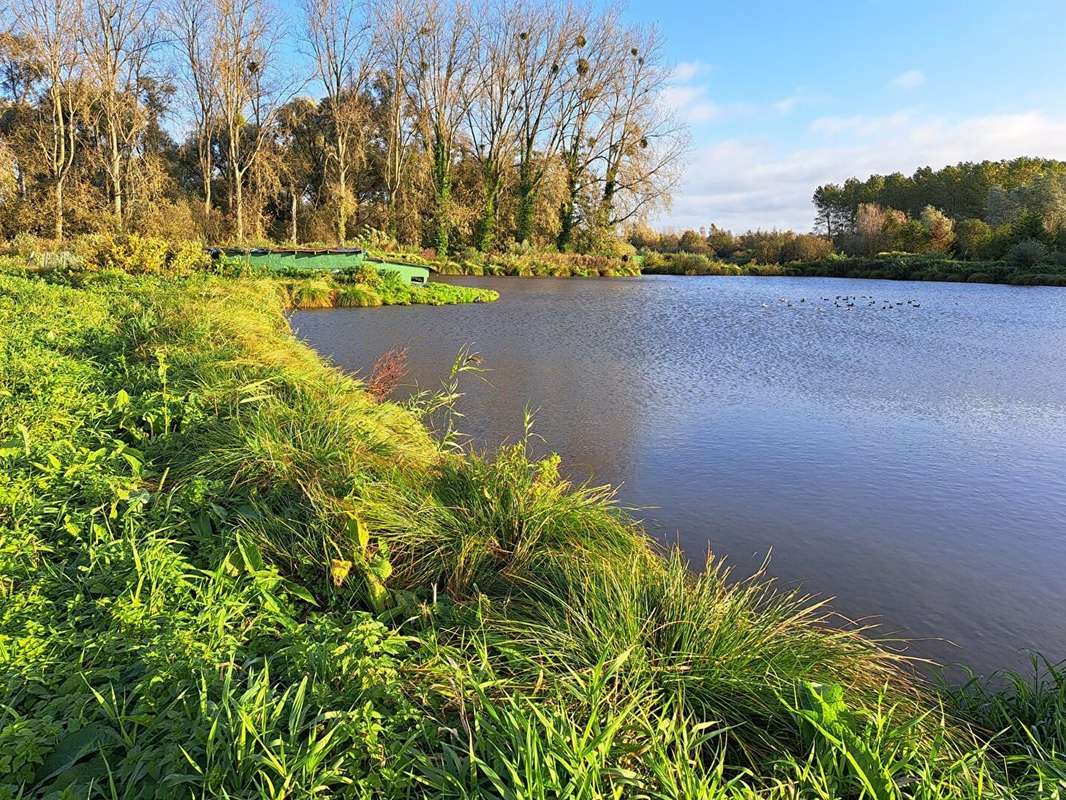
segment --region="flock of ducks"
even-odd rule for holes
[[[911,299],[903,301],[879,300],[871,295],[844,296],[838,295],[833,298],[825,297],[820,298],[821,302],[827,304],[831,302],[835,308],[843,308],[851,311],[857,307],[872,307],[878,310],[890,310],[902,308],[922,308],[918,301]],[[778,298],[778,303],[790,307],[801,304],[808,305],[807,298],[800,298],[798,303],[786,298]],[[818,299],[812,298],[810,304],[820,311],[825,309],[818,304]],[[763,303],[762,308],[769,308],[768,303]]]

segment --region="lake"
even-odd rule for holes
[[[784,584],[835,598],[833,608],[850,619],[876,622],[881,636],[911,638],[907,653],[987,671],[1026,666],[1025,648],[1037,648],[1052,659],[1066,658],[1066,289],[804,278],[666,277],[627,279],[458,278],[449,281],[498,289],[500,302],[485,305],[308,311],[292,314],[298,334],[344,369],[365,375],[381,352],[408,347],[411,384],[437,388],[461,346],[472,348],[489,372],[466,380],[459,426],[479,449],[519,437],[526,405],[536,411],[535,432],[561,456],[570,475],[618,485],[618,495],[660,540],[679,543],[698,567],[709,550],[748,575],[770,554],[769,572]]]

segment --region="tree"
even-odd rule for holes
[[[148,123],[139,96],[153,50],[159,43],[158,25],[153,0],[89,0],[88,19],[85,29],[85,53],[98,94],[95,108],[101,143],[102,160],[108,180],[113,212],[118,227],[124,226],[124,203],[127,192],[127,171],[137,149],[137,139]]]
[[[282,105],[295,91],[294,84],[279,81],[275,75],[279,50],[278,32],[280,28],[263,0],[218,0],[218,63],[220,111],[224,125],[232,205],[238,243],[245,240],[244,194],[246,177],[263,151],[271,132],[271,126]]]
[[[376,115],[382,151],[382,188],[385,204],[386,229],[394,237],[398,231],[397,207],[407,176],[416,128],[411,122],[411,106],[407,84],[414,15],[412,0],[392,0],[375,5],[375,30],[374,49],[377,54],[378,76],[373,85],[376,95]]]
[[[962,257],[968,259],[975,259],[984,254],[985,249],[991,241],[993,236],[991,227],[983,220],[972,218],[962,220],[955,226],[956,242],[956,248]]]
[[[62,241],[64,234],[65,194],[67,180],[74,162],[77,139],[77,125],[85,109],[85,97],[80,66],[79,45],[82,39],[82,9],[78,0],[22,0],[16,8],[20,34],[32,44],[44,83],[44,107],[35,122],[34,133],[37,144],[44,156],[45,167],[52,190],[55,240]]]
[[[731,256],[739,249],[739,245],[733,233],[727,230],[720,228],[713,223],[707,236],[708,244],[719,258],[727,258]]]
[[[669,75],[662,62],[661,41],[654,28],[643,31],[632,31],[623,39],[622,57],[616,67],[605,124],[601,182],[602,190],[597,226],[602,232],[613,231],[616,226],[634,217],[665,196],[678,178],[673,170],[684,151],[685,143],[679,126],[659,100]]]
[[[499,197],[506,170],[512,159],[515,141],[515,121],[520,105],[516,84],[519,74],[520,56],[530,35],[526,23],[531,21],[521,13],[521,5],[512,5],[502,0],[486,0],[479,8],[473,28],[473,57],[479,65],[473,80],[466,88],[470,95],[464,102],[468,110],[466,117],[472,155],[479,168],[483,202],[475,236],[475,246],[482,251],[490,250],[495,242]]]
[[[591,44],[581,32],[576,34],[577,53],[570,68],[560,104],[559,121],[563,164],[566,177],[565,193],[559,209],[559,229],[556,239],[557,250],[564,251],[570,247],[578,220],[579,204],[595,182],[593,166],[601,154],[604,126],[598,123],[606,116],[607,96],[612,84],[619,30],[614,12],[593,20],[590,30],[593,39]]]
[[[860,242],[860,246],[865,254],[872,255],[892,247],[892,243],[899,228],[906,220],[905,216],[892,209],[884,209],[876,203],[863,203],[858,206],[856,215],[855,230]]]
[[[451,226],[452,178],[452,162],[456,134],[465,117],[469,95],[468,84],[476,63],[473,58],[472,37],[468,8],[460,2],[447,7],[443,5],[447,0],[429,0],[420,10],[410,51],[411,99],[416,109],[419,130],[425,147],[430,154],[434,202],[433,237],[438,255],[447,256]]]
[[[220,70],[218,44],[218,21],[213,0],[177,0],[170,15],[171,36],[181,55],[183,80],[193,123],[203,202],[204,222],[208,222],[212,212],[212,184],[214,172],[213,138],[218,126]]]
[[[515,97],[517,105],[517,180],[515,186],[517,206],[515,239],[520,242],[532,241],[534,212],[539,191],[547,171],[563,140],[567,123],[578,110],[581,98],[575,88],[582,84],[589,85],[587,61],[579,56],[587,46],[585,32],[590,24],[589,15],[569,8],[564,12],[544,3],[528,2],[514,6],[521,16],[524,35],[517,44],[515,71]]]
[[[313,55],[318,78],[324,87],[326,95],[325,107],[333,135],[326,140],[328,156],[334,168],[332,190],[336,212],[336,235],[339,243],[344,244],[348,237],[348,219],[355,211],[355,195],[350,185],[352,169],[357,166],[360,156],[359,143],[366,126],[366,114],[361,98],[371,72],[371,28],[364,3],[353,0],[304,0],[307,37]]]
[[[926,235],[926,249],[931,252],[944,253],[949,251],[955,240],[954,221],[938,209],[927,205],[921,212],[920,221]]]
[[[800,234],[790,238],[783,244],[779,256],[781,263],[786,263],[796,261],[818,261],[827,258],[833,251],[833,244],[828,238],[812,234]]]
[[[710,247],[706,241],[706,237],[701,235],[696,231],[690,229],[684,231],[680,238],[679,245],[679,249],[684,252],[696,254],[706,254],[710,251]]]
[[[277,117],[272,147],[281,184],[284,188],[289,200],[289,240],[295,245],[299,240],[298,215],[300,207],[311,188],[315,177],[315,160],[313,152],[324,137],[318,136],[315,131],[316,109],[313,102],[305,98],[298,98],[281,107]]]

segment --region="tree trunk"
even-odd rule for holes
[[[237,231],[237,239],[239,243],[243,244],[244,240],[243,197],[242,182],[240,174],[236,174],[235,179],[234,193],[235,201],[235,211]]]
[[[577,159],[576,148],[566,156],[567,176],[567,193],[560,207],[559,215],[560,227],[556,240],[557,251],[564,252],[572,243],[575,218],[574,220],[578,190]]]
[[[612,214],[614,209],[613,204],[614,195],[616,191],[616,173],[610,170],[605,179],[603,194],[597,216],[596,223],[599,234],[606,234],[610,231]]]
[[[450,227],[451,219],[450,211],[451,195],[450,162],[448,149],[442,137],[437,135],[434,150],[434,161],[433,168],[436,199],[435,228],[435,243],[437,256],[446,259],[448,252]]]
[[[344,246],[347,239],[347,226],[350,210],[348,188],[348,171],[347,146],[343,139],[338,123],[336,131],[338,141],[337,148],[338,169],[337,204],[337,236],[339,245]]]
[[[295,187],[292,187],[291,192],[291,239],[293,244],[296,245],[297,241],[297,195]]]
[[[495,243],[497,222],[497,205],[501,182],[499,171],[494,167],[486,164],[483,170],[483,183],[484,203],[481,217],[477,226],[475,242],[478,250],[482,252],[487,252],[492,249]]]
[[[202,184],[204,196],[204,209],[205,225],[209,222],[212,206],[212,182],[211,178],[213,165],[209,135],[205,144],[202,140],[201,145],[200,163],[202,175]]]
[[[344,246],[347,239],[348,207],[348,195],[345,178],[341,178],[341,182],[337,190],[337,238],[339,246]]]
[[[54,224],[55,240],[62,242],[64,235],[64,180],[61,178],[55,182],[55,219]]]
[[[565,252],[572,242],[574,223],[574,202],[572,197],[568,197],[560,206],[560,228],[556,240],[556,246],[558,251]]]
[[[109,129],[110,151],[110,163],[109,171],[113,198],[113,210],[120,230],[124,228],[123,213],[123,195],[121,157],[117,128],[111,123]]]
[[[529,242],[532,237],[537,188],[533,179],[529,158],[524,158],[520,166],[517,190],[519,200],[516,223],[516,240],[520,243]]]

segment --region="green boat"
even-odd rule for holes
[[[336,271],[357,268],[364,265],[372,266],[381,273],[393,272],[398,274],[409,284],[424,285],[429,282],[430,270],[423,266],[373,258],[362,248],[331,248],[327,249],[295,248],[288,249],[278,248],[243,249],[215,249],[210,252],[215,257],[223,254],[245,259],[249,265],[261,270],[284,272],[319,271]]]

